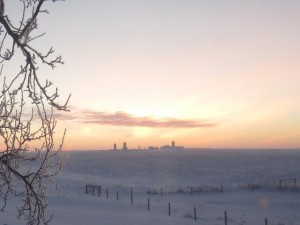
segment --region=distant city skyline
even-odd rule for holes
[[[158,149],[173,150],[183,150],[184,148],[184,146],[177,146],[175,143],[175,141],[173,141],[170,143],[171,145],[166,144],[162,146],[155,146],[151,145],[147,146],[140,146],[140,145],[136,147],[132,146],[130,147],[127,146],[127,142],[123,142],[121,148],[119,148],[117,143],[114,143],[112,149],[102,149],[105,150],[117,150],[121,151],[134,150],[154,150]]]
[[[57,55],[62,55],[66,64],[51,70],[40,68],[40,73],[53,82],[59,89],[62,103],[71,92],[70,112],[58,112],[57,143],[66,127],[65,149],[111,149],[113,143],[121,143],[125,141],[132,146],[161,146],[174,140],[182,146],[205,148],[300,148],[300,19],[300,1],[255,0],[237,1],[218,0],[214,1],[182,0],[142,1],[128,0],[91,0],[87,1],[46,1],[45,6],[51,14],[43,14],[39,20],[39,31],[47,34],[35,43],[41,50],[53,46]],[[5,14],[10,15],[18,15],[16,10],[21,10],[19,1],[6,1]],[[4,74],[10,74],[10,68],[4,68]]]

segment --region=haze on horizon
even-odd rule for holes
[[[53,4],[50,0],[46,5],[51,15],[44,15],[39,22],[42,31],[48,34],[39,42],[44,47],[52,46],[64,57],[65,65],[44,73],[58,86],[63,100],[71,92],[70,113],[59,113],[58,135],[67,127],[65,149],[111,149],[116,142],[120,146],[125,140],[132,148],[154,146],[162,146],[174,140],[180,145],[188,147],[239,148],[300,148],[300,142],[300,1],[258,0],[234,1],[220,0],[213,1],[181,0],[141,1],[133,0],[92,0],[86,1],[75,0],[71,1],[58,1]],[[15,6],[18,2],[8,1],[6,10],[16,10]]]

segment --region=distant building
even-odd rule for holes
[[[128,150],[126,143],[125,141],[123,144],[123,146],[122,150],[124,151]]]
[[[159,148],[162,150],[182,150],[185,148],[182,146],[175,146],[175,142],[173,141],[172,140],[172,145],[170,146],[171,145],[166,145]]]
[[[114,144],[114,150],[117,150],[117,146],[118,145]]]

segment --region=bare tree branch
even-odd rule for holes
[[[65,133],[64,133],[60,145],[55,145],[54,141],[54,137],[57,121],[54,116],[54,109],[63,110],[68,110],[67,105],[70,95],[64,104],[59,104],[58,99],[59,95],[57,89],[54,92],[50,90],[52,86],[52,82],[46,79],[42,81],[41,76],[38,72],[39,66],[43,64],[49,67],[53,68],[58,64],[63,64],[61,56],[57,56],[53,57],[54,51],[52,47],[46,53],[42,53],[31,45],[35,40],[44,36],[44,33],[31,37],[30,35],[38,28],[37,23],[39,14],[48,12],[42,8],[46,0],[23,0],[19,2],[23,5],[23,10],[20,14],[21,19],[19,24],[14,24],[9,20],[9,15],[5,15],[5,5],[4,0],[0,0],[0,61],[1,65],[0,76],[3,75],[3,68],[5,63],[9,61],[13,62],[17,53],[23,57],[23,61],[16,75],[3,78],[2,90],[0,93],[0,196],[3,200],[3,204],[0,208],[3,212],[5,208],[10,195],[12,194],[21,200],[21,204],[17,207],[18,213],[18,217],[24,217],[29,225],[40,224],[48,224],[53,216],[47,217],[45,211],[47,206],[46,199],[46,182],[48,181],[59,172],[63,165],[61,154]],[[31,11],[31,16],[26,19],[27,11]]]
[[[2,58],[2,62],[5,60],[11,60],[15,53],[15,47],[16,45],[24,57],[25,64],[22,66],[18,74],[18,78],[23,75],[23,80],[16,89],[22,89],[25,84],[29,93],[29,97],[34,101],[40,101],[39,97],[39,93],[42,92],[42,96],[45,97],[49,104],[60,110],[67,110],[67,104],[70,98],[70,95],[67,99],[64,104],[60,104],[56,101],[59,96],[57,90],[53,93],[48,93],[48,88],[53,84],[48,82],[43,85],[37,72],[39,63],[38,60],[54,69],[57,64],[63,64],[62,57],[60,56],[52,57],[54,50],[52,46],[46,54],[43,54],[29,44],[30,42],[45,35],[42,34],[32,38],[29,36],[33,31],[37,29],[37,18],[39,14],[45,12],[45,11],[41,9],[45,0],[23,0],[24,7],[23,12],[22,19],[20,23],[20,27],[17,29],[11,24],[8,16],[0,16],[0,24],[4,25],[5,35],[0,46],[0,57]],[[8,35],[13,43],[10,49],[6,49],[3,54],[3,45],[7,38]],[[25,17],[25,11],[32,5],[37,5],[33,9],[32,17],[26,20]],[[7,87],[12,87],[18,79],[10,81],[12,82]],[[4,92],[8,90],[3,90]]]

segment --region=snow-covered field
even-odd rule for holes
[[[64,169],[48,188],[48,214],[54,213],[52,224],[59,225],[187,225],[191,224],[224,225],[224,212],[227,211],[228,225],[265,224],[266,217],[269,225],[300,225],[300,151],[293,150],[204,150],[160,151],[154,150],[152,151],[129,151],[125,152],[107,151],[73,151],[65,153],[66,161]],[[0,225],[12,225],[25,224],[15,218],[14,199],[11,199],[5,213],[0,213]],[[85,194],[85,184],[101,185],[101,196],[96,189],[93,197],[92,192]],[[279,190],[279,180],[296,178],[298,182],[297,187],[293,187],[293,182],[283,182],[283,188]],[[148,210],[148,198],[150,203],[150,210]],[[194,216],[194,210],[196,210],[196,222]],[[131,202],[131,187],[133,192]]]

